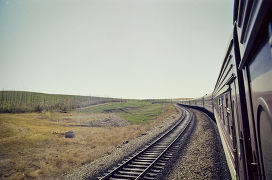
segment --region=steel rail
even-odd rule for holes
[[[177,141],[183,133],[187,128],[191,121],[188,121],[185,127],[178,135],[170,145],[155,159],[152,164],[148,165],[150,166],[146,168],[136,179],[136,180],[140,180],[156,163],[160,160],[163,155],[165,155],[165,154]],[[192,117],[193,116],[189,117],[192,118]]]
[[[172,156],[170,155],[166,157],[164,161],[162,160],[165,155],[176,145],[178,140],[187,128],[191,121],[193,116],[191,112],[179,106],[179,108],[183,110],[182,116],[180,117],[178,122],[169,130],[139,152],[134,154],[133,156],[101,178],[99,180],[114,179],[143,179],[141,178],[148,179],[154,179],[151,177],[144,177],[151,169],[157,165],[160,160],[167,162]],[[155,177],[161,170],[166,163],[162,163],[156,172],[156,173],[151,174]],[[171,134],[173,133],[177,134],[174,139],[169,142],[167,140],[171,139]],[[173,151],[176,151],[175,147]],[[181,130],[178,129],[180,126]],[[163,145],[166,143],[168,145]],[[177,133],[174,131],[177,130]]]

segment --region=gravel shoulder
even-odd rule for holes
[[[195,113],[196,117],[196,125],[190,137],[173,164],[169,171],[164,175],[164,179],[227,179],[231,179],[224,153],[219,134],[216,124],[212,121],[204,114],[200,111],[190,109]]]
[[[103,176],[102,175],[113,167],[127,157],[128,157],[144,146],[148,143],[152,142],[154,139],[164,133],[168,129],[176,123],[182,114],[182,112],[178,107],[178,113],[167,118],[162,121],[162,123],[157,126],[156,126],[149,131],[131,140],[130,141],[118,146],[114,151],[96,160],[77,169],[73,172],[64,177],[66,179],[94,179],[99,176]]]

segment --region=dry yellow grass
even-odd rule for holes
[[[90,162],[106,154],[111,153],[112,150],[124,142],[138,136],[160,123],[163,119],[176,113],[176,109],[171,105],[165,105],[163,109],[163,113],[155,120],[151,123],[139,125],[131,125],[120,127],[89,127],[71,126],[75,121],[71,120],[72,114],[50,113],[44,113],[40,114],[36,113],[18,114],[0,114],[0,179],[59,179],[67,172],[74,168]],[[75,130],[75,138],[69,139],[64,138],[64,131]]]

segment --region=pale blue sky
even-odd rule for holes
[[[214,87],[232,29],[232,23],[233,1],[227,0],[109,0],[0,0],[0,89],[11,90],[24,90],[48,93],[72,94],[104,96],[128,98],[162,98],[195,97],[201,96],[212,91]]]

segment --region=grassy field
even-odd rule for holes
[[[89,107],[76,109],[66,113],[54,112],[30,113],[6,113],[0,114],[0,179],[58,179],[71,170],[84,164],[89,163],[98,158],[110,153],[115,148],[122,143],[138,136],[160,123],[163,119],[177,112],[175,108],[172,104],[159,104],[146,101],[130,101],[121,103],[111,103],[96,105]],[[126,121],[131,122],[123,126],[101,126],[99,127],[91,126],[89,122],[98,121],[109,122],[104,119],[115,121]],[[75,138],[69,139],[64,137],[64,133],[71,130],[75,132]]]
[[[129,100],[125,103],[111,103],[99,105],[88,108],[84,108],[76,110],[77,112],[88,113],[113,113],[117,114],[123,118],[131,123],[137,124],[142,123],[146,123],[150,122],[159,116],[162,112],[162,110],[163,104],[155,103],[149,102],[151,101],[145,101]]]
[[[32,92],[18,91],[0,91],[0,113],[5,113],[28,112],[33,112],[50,111],[54,110],[55,111],[61,110],[64,111],[77,108],[108,102],[120,102],[120,99],[108,98],[88,96],[63,95],[53,94],[48,94]]]

